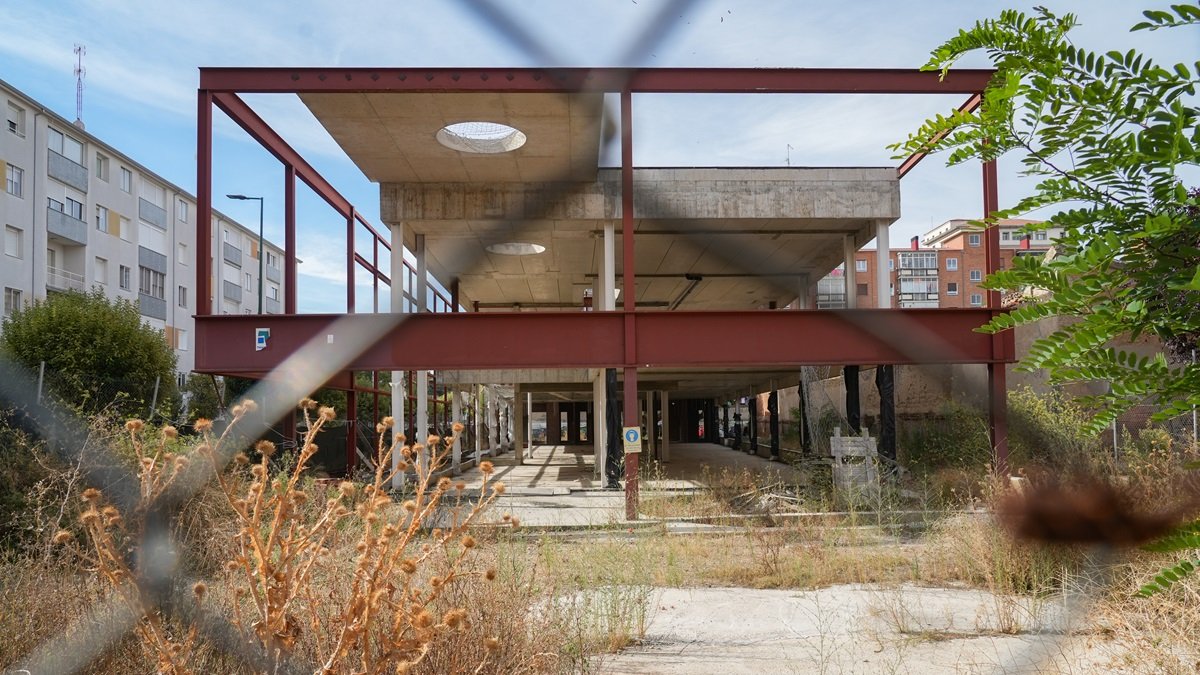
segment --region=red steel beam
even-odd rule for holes
[[[298,281],[297,276],[296,203],[296,175],[295,168],[291,165],[285,165],[285,188],[284,192],[285,212],[285,246],[284,278],[285,284],[284,295],[285,299],[284,308],[284,314],[297,314]]]
[[[268,372],[312,339],[336,361],[337,347],[354,335],[380,335],[375,344],[360,354],[343,356],[339,370],[437,370],[576,367],[581,368],[625,367],[624,334],[626,312],[502,312],[395,315],[215,315],[196,319],[196,371],[231,374]],[[803,312],[739,311],[699,312],[635,312],[638,367],[786,367],[807,365],[1011,362],[1011,354],[993,355],[991,336],[973,331],[991,318],[993,311],[980,308],[912,309],[811,310]],[[255,352],[255,328],[271,328],[270,347]],[[486,349],[478,340],[487,335]]]
[[[225,92],[212,94],[212,101],[236,123],[282,163],[295,169],[297,176],[342,216],[349,218],[353,210],[352,204],[343,196],[239,97],[232,93]]]
[[[918,152],[911,155],[902,162],[897,168],[898,178],[902,178],[922,161],[929,154],[925,152]],[[975,93],[956,110],[961,113],[970,113],[977,109],[982,103],[982,93]],[[931,142],[935,143],[943,139],[950,132],[947,131],[937,134]]]
[[[625,427],[641,427],[638,396],[637,345],[636,296],[635,257],[633,162],[632,93],[628,90],[623,90],[620,95],[621,135],[621,171],[623,278],[624,339],[623,418]],[[627,520],[636,520],[638,513],[638,465],[639,455],[635,453],[624,453],[624,471]]]
[[[200,68],[200,87],[216,92],[281,93],[384,92],[523,92],[566,93],[585,90],[618,92],[627,89],[634,93],[799,93],[854,94],[971,94],[983,91],[993,72],[989,69],[956,69],[944,74],[913,69],[787,68],[770,69],[758,68],[651,68],[634,70],[618,68],[575,68],[553,69],[525,68],[210,68]]]

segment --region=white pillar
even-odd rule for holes
[[[389,310],[395,314],[404,314],[404,286],[406,277],[404,262],[403,223],[392,223],[390,227],[391,243],[390,270],[391,286],[389,294]],[[390,414],[394,421],[393,435],[405,431],[405,406],[407,393],[403,386],[404,382],[404,371],[391,371],[391,389],[392,393]],[[393,490],[402,488],[404,481],[404,473],[398,471],[399,463],[403,460],[398,447],[391,457],[393,474],[391,483]],[[392,439],[385,441],[391,443]]]
[[[803,310],[810,309],[810,278],[808,274],[802,274],[799,278],[799,294],[797,308]]]
[[[415,292],[416,304],[415,313],[423,313],[428,311],[428,288],[427,265],[424,234],[416,234],[414,255],[416,259],[416,283],[417,287]]]
[[[416,438],[411,442],[425,445],[429,435],[428,405],[429,401],[429,371],[425,370],[415,371],[416,379],[415,391],[416,403],[416,417],[414,425]],[[417,457],[418,464],[421,470],[427,470],[429,457],[434,448],[428,448]]]
[[[457,475],[461,473],[461,449],[462,445],[461,441],[460,434],[455,434],[452,447],[451,466],[453,474]],[[451,392],[452,407],[451,418],[452,424],[461,422],[462,412],[462,393],[456,389]]]
[[[601,276],[602,280],[601,289],[600,308],[606,311],[611,311],[615,309],[615,224],[611,220],[604,224],[603,247],[603,254],[602,258],[603,266]],[[629,233],[623,233],[623,236],[629,236]]]
[[[526,431],[525,408],[521,399],[520,384],[515,384],[513,388],[514,394],[513,412],[514,412],[512,428],[513,445],[513,449],[515,453],[515,463],[521,466],[524,462],[524,448]]]
[[[663,435],[660,454],[660,461],[664,463],[669,462],[670,455],[669,396],[668,391],[664,390],[660,392],[662,410],[661,414]]]
[[[532,459],[533,451],[532,404],[532,392],[526,392],[526,446],[528,450],[528,456]],[[549,424],[549,420],[547,415],[547,424]]]
[[[857,293],[855,260],[856,248],[854,242],[853,235],[848,234],[844,236],[844,269],[845,303],[847,309],[857,308],[856,293]]]
[[[482,436],[483,431],[484,397],[484,389],[483,385],[476,385],[475,398],[473,407],[474,429],[474,453],[476,465],[481,460],[483,447]]]
[[[486,390],[487,400],[488,422],[488,433],[489,437],[488,450],[489,457],[500,453],[500,407],[497,399],[495,387],[489,386]]]
[[[605,438],[606,413],[605,404],[604,369],[599,369],[593,381],[593,398],[592,423],[591,428],[593,433],[594,453],[594,476],[598,479],[602,478],[606,451]]]
[[[889,267],[890,256],[889,223],[884,220],[878,220],[876,224],[877,268],[877,308],[891,308],[893,304],[890,289],[891,281],[891,271]]]

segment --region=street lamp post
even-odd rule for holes
[[[263,211],[264,198],[237,194],[227,194],[227,198],[238,200],[258,200],[260,209],[258,244],[259,248],[258,252],[259,262],[258,291],[258,314],[263,314],[263,287],[264,265],[265,252],[264,245],[264,234]]]

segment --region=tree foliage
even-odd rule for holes
[[[1010,10],[961,32],[934,50],[925,69],[946,72],[965,54],[984,51],[997,69],[977,110],[935,117],[893,148],[900,157],[916,152],[945,152],[951,165],[974,159],[989,161],[1011,153],[1020,157],[1024,172],[1040,179],[1034,192],[1009,208],[991,214],[981,225],[1048,207],[1058,211],[1028,231],[1063,227],[1054,258],[1018,257],[1010,269],[991,274],[984,286],[998,290],[1040,288],[1050,292],[1043,298],[994,319],[980,330],[993,333],[1053,315],[1077,319],[1034,343],[1020,366],[1027,370],[1046,369],[1054,383],[1097,381],[1112,383],[1110,392],[1087,400],[1098,411],[1090,426],[1097,430],[1134,405],[1152,399],[1164,406],[1159,418],[1171,417],[1200,403],[1200,368],[1177,357],[1190,354],[1200,332],[1200,192],[1188,189],[1179,172],[1196,167],[1200,145],[1200,115],[1195,96],[1200,79],[1200,62],[1161,66],[1134,50],[1097,53],[1074,46],[1068,36],[1077,19],[1038,8],[1030,15]],[[1187,4],[1143,13],[1146,19],[1131,30],[1175,29],[1200,24],[1200,6]],[[1116,338],[1156,335],[1168,348],[1155,358],[1142,358],[1112,346]]]
[[[124,300],[109,301],[100,290],[89,293],[57,293],[18,310],[5,320],[0,338],[0,355],[35,372],[43,361],[46,365],[46,380],[60,398],[89,412],[98,410],[114,403],[123,404],[143,414],[154,393],[155,383],[159,382],[159,402],[172,400],[174,392],[176,356],[165,340],[162,332],[143,323],[136,305]]]

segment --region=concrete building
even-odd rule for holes
[[[4,248],[0,263],[0,282],[4,295],[4,317],[23,304],[43,299],[56,292],[102,289],[108,297],[135,301],[146,323],[163,331],[164,338],[176,351],[181,379],[193,369],[196,302],[196,197],[1,80],[0,101],[4,124],[0,131],[0,172],[4,177],[4,190],[0,192],[0,222],[4,229]],[[247,314],[259,312],[259,233],[214,210],[210,229],[214,259],[212,293],[207,314]],[[276,314],[282,310],[282,249],[265,241],[262,312]]]
[[[963,218],[948,221],[919,237],[914,237],[908,247],[889,250],[887,273],[892,304],[881,305],[903,308],[984,307],[986,292],[981,286],[986,267],[984,234]],[[1038,221],[1009,219],[999,224],[1000,249],[999,270],[1010,266],[1014,257],[1022,255],[1044,255],[1061,232],[1057,227],[1024,235],[1020,228]],[[858,308],[879,308],[879,257],[874,250],[865,249],[855,254],[855,301]],[[819,281],[814,302],[819,309],[839,309],[847,307],[846,296],[845,265],[840,265]]]

